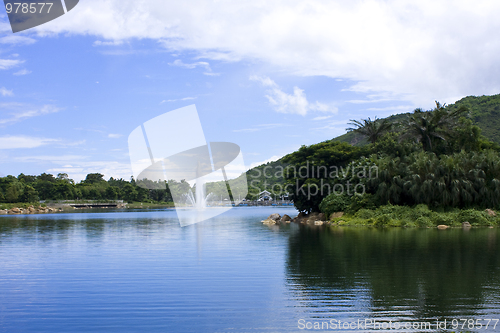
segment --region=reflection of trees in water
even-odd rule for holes
[[[469,231],[458,229],[440,231],[433,229],[384,229],[350,228],[315,229],[304,227],[300,232],[290,238],[287,271],[289,276],[302,286],[302,290],[315,290],[319,287],[325,291],[325,295],[338,293],[339,289],[350,295],[355,289],[368,288],[371,299],[371,308],[375,311],[388,311],[405,308],[422,318],[472,314],[481,306],[491,291],[500,287],[500,279],[498,275],[500,264],[500,245],[497,239],[498,229],[473,229]],[[337,293],[330,292],[336,289]]]
[[[107,231],[115,231],[122,232],[124,228],[135,228],[139,234],[156,232],[160,229],[164,229],[165,225],[165,219],[151,218],[147,218],[124,220],[109,218],[101,218],[91,219],[83,217],[79,218],[78,214],[74,214],[74,219],[65,219],[61,218],[55,219],[43,218],[38,218],[35,216],[28,216],[4,217],[0,218],[0,243],[3,237],[8,238],[14,235],[21,237],[32,238],[36,237],[37,241],[49,241],[64,238],[68,238],[73,234],[75,230],[85,230],[85,239],[93,241],[101,241]]]

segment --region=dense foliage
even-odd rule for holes
[[[110,178],[108,181],[104,180],[103,175],[98,173],[88,174],[84,180],[77,184],[71,179],[69,179],[67,174],[61,173],[56,176],[44,173],[38,176],[34,176],[21,174],[17,177],[12,176],[0,177],[0,203],[35,202],[41,200],[124,200],[128,202],[171,202],[172,200],[168,187],[158,187],[158,189],[149,190],[138,186],[134,180],[128,181],[121,179]],[[175,186],[178,184],[170,184],[170,186]]]
[[[369,151],[364,147],[358,147],[343,143],[332,141],[326,141],[321,143],[309,146],[303,146],[297,151],[284,157],[282,160],[290,165],[286,170],[285,174],[286,180],[285,187],[291,198],[294,202],[295,207],[300,211],[319,211],[319,205],[324,197],[334,190],[338,193],[353,193],[352,184],[360,179],[358,173],[364,171],[369,172],[372,165],[366,159],[360,158]]]
[[[411,206],[425,204],[434,209],[443,208],[500,208],[500,146],[482,136],[480,127],[474,124],[467,109],[463,104],[448,106],[436,103],[436,107],[429,111],[418,110],[398,117],[393,127],[380,120],[367,120],[352,122],[357,126],[349,130],[366,136],[371,143],[357,146],[333,140],[301,148],[297,151],[284,157],[282,161],[290,165],[291,169],[285,175],[285,186],[289,191],[297,209],[305,212],[322,211],[328,214],[337,211],[347,211],[354,212],[365,207],[375,207],[388,204],[405,205]]]
[[[384,205],[374,209],[361,209],[332,220],[340,225],[365,225],[382,226],[405,227],[434,227],[438,225],[459,226],[464,222],[468,222],[474,226],[496,226],[500,225],[500,216],[490,216],[485,210],[465,209],[431,210],[426,204],[421,204],[413,207],[396,205]]]

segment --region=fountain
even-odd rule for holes
[[[205,196],[205,186],[204,182],[202,178],[198,178],[196,181],[195,194],[194,196],[192,190],[190,190],[184,194],[187,204],[191,206],[197,210],[203,210],[207,207],[207,203],[210,198],[214,195],[212,192]]]

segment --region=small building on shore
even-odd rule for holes
[[[268,201],[272,200],[271,193],[270,191],[264,190],[258,194],[258,198],[257,201]]]

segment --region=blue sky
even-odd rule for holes
[[[443,1],[438,4],[428,1],[353,1],[349,3],[329,1],[277,1],[272,3],[256,1],[193,1],[185,4],[156,0],[141,2],[106,0],[82,0],[71,12],[51,22],[21,33],[12,34],[4,9],[0,9],[0,175],[32,174],[65,172],[78,181],[91,172],[129,179],[132,174],[128,154],[127,138],[132,130],[146,121],[163,113],[192,104],[196,105],[208,141],[226,141],[240,144],[247,167],[283,156],[299,147],[329,139],[344,133],[349,120],[407,112],[417,107],[431,108],[435,99],[449,104],[464,96],[499,93],[500,83],[498,54],[500,50],[498,16],[500,5],[495,1],[478,1],[472,6],[465,1]]]

